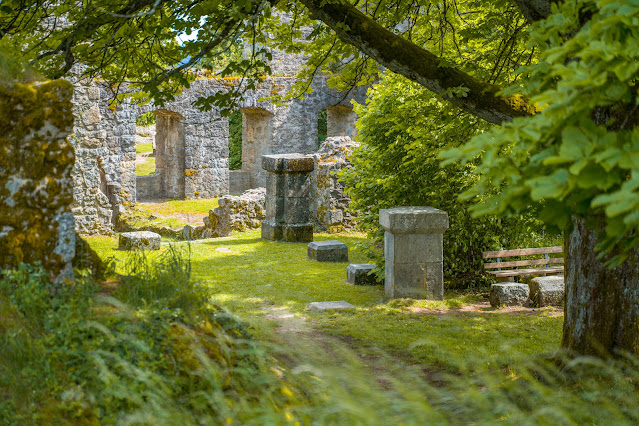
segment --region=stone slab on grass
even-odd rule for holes
[[[323,312],[331,310],[340,310],[351,309],[355,308],[355,306],[345,301],[327,301],[323,302],[313,302],[308,304],[307,308],[314,312]]]
[[[537,277],[532,279],[529,285],[530,291],[530,298],[534,306],[540,307],[552,305],[562,305],[565,294],[565,285],[563,276],[546,276],[544,277]]]
[[[348,247],[343,243],[336,240],[330,240],[328,241],[318,241],[309,243],[307,253],[309,258],[321,262],[348,262]]]
[[[148,231],[137,231],[135,232],[125,232],[120,235],[118,249],[123,250],[160,250],[161,236],[156,233]]]
[[[527,284],[515,283],[500,283],[498,284],[492,284],[490,291],[490,298],[489,296],[491,306],[495,307],[504,306],[523,306],[528,300],[530,291]]]
[[[352,264],[348,265],[347,270],[347,282],[351,284],[358,285],[376,285],[381,284],[377,279],[377,278],[372,272],[376,265],[368,263],[366,264]]]

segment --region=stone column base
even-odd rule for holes
[[[268,221],[262,221],[261,235],[262,239],[270,241],[299,242],[313,242],[313,226],[311,223],[301,224],[279,224]]]

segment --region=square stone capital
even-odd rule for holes
[[[435,233],[443,233],[449,226],[449,221],[448,214],[444,211],[427,206],[397,207],[389,209],[381,209],[379,212],[379,221],[381,226],[388,232],[395,234],[412,234]]]
[[[297,153],[291,154],[284,154],[262,155],[262,168],[270,172],[280,173],[310,172],[314,170],[314,158],[310,155],[305,155]]]

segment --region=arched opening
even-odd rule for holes
[[[357,115],[351,106],[338,105],[326,108],[327,114],[326,120],[327,122],[327,137],[347,136],[354,139],[357,132],[355,124],[357,117]]]
[[[136,119],[136,133],[135,137],[136,155],[136,176],[147,176],[155,174],[156,167],[154,150],[155,146],[156,124],[156,116],[151,111],[143,114]]]
[[[185,195],[185,142],[184,117],[175,112],[164,110],[158,110],[141,115],[136,124],[136,130],[141,127],[140,138],[136,134],[136,200],[140,201],[167,198],[183,199]],[[137,126],[138,122],[147,126]],[[152,125],[155,121],[154,130]]]
[[[246,170],[242,170],[243,120],[243,114],[241,110],[237,110],[228,117],[228,154],[229,176],[229,193],[232,195],[239,195],[250,188],[250,177]]]
[[[248,174],[249,188],[253,188],[265,186],[266,176],[261,166],[261,159],[262,155],[271,153],[270,148],[273,133],[272,122],[273,114],[262,108],[252,107],[242,108],[242,170]]]
[[[228,119],[229,125],[229,136],[228,140],[229,154],[229,170],[242,170],[242,130],[243,122],[242,111],[238,110],[231,114]]]
[[[185,198],[185,134],[184,117],[178,113],[166,110],[157,110],[153,112],[156,116],[156,133],[155,142],[156,164],[156,174],[160,176],[160,186],[162,194],[168,198],[181,199]]]
[[[317,147],[318,149],[328,136],[327,121],[327,108],[323,108],[318,115],[318,119],[317,123],[318,133]]]

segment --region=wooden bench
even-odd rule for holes
[[[564,270],[564,261],[563,257],[549,257],[549,254],[559,253],[563,253],[563,248],[559,246],[553,247],[546,247],[496,251],[486,252],[482,253],[482,259],[496,259],[496,262],[488,262],[484,263],[484,268],[490,274],[496,277],[498,281],[512,281],[514,277],[532,275],[551,275],[562,274]],[[543,255],[544,258],[531,259],[525,260],[514,260],[502,261],[502,258],[511,257],[529,256],[531,255]],[[560,266],[550,266],[560,264]]]

